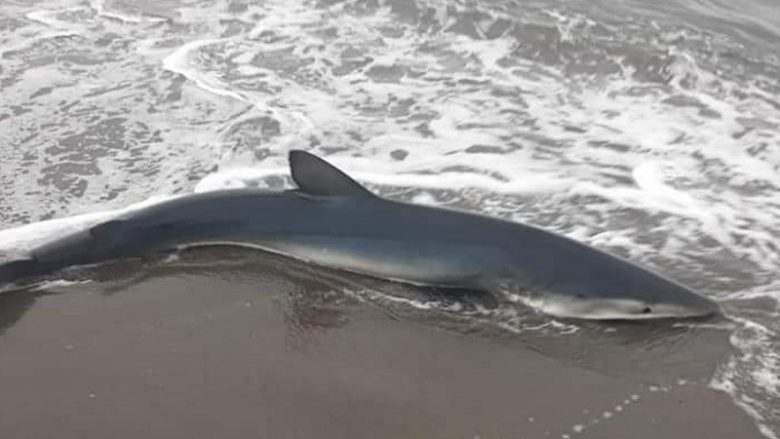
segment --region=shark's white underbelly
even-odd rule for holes
[[[500,251],[494,248],[457,243],[427,243],[371,238],[306,235],[304,236],[290,236],[248,241],[212,241],[194,244],[199,246],[208,245],[232,245],[255,248],[283,255],[319,265],[392,280],[416,284],[450,286],[471,287],[482,278],[490,275],[501,256]]]

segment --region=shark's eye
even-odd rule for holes
[[[652,313],[652,308],[648,306],[647,306],[642,309],[642,314],[648,314]]]

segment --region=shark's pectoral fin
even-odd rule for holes
[[[124,222],[123,220],[110,220],[92,227],[88,230],[91,236],[96,239],[100,239],[108,237],[115,235],[118,230]]]
[[[0,264],[0,286],[9,283],[15,283],[28,277],[36,275],[39,263],[34,257],[27,257],[27,258],[15,260]]]
[[[292,150],[289,154],[289,159],[292,178],[302,192],[313,195],[322,196],[374,196],[368,189],[361,185],[343,172],[321,158],[301,150]]]

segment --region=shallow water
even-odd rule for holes
[[[780,277],[780,7],[770,0],[563,1],[266,1],[255,4],[238,1],[10,1],[0,6],[0,212],[0,248],[10,256],[65,230],[98,221],[132,204],[179,193],[249,185],[280,187],[288,185],[285,158],[289,148],[305,148],[324,155],[385,197],[472,210],[539,225],[648,265],[720,301],[729,319],[722,322],[676,326],[652,336],[632,327],[609,327],[554,320],[518,307],[460,309],[458,304],[406,294],[383,285],[335,288],[341,292],[391,309],[400,316],[461,331],[475,326],[498,337],[518,337],[547,354],[618,373],[636,366],[650,373],[647,382],[695,379],[727,392],[768,437],[780,438]]]

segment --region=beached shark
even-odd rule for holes
[[[27,258],[0,265],[0,284],[13,283],[35,276],[48,275],[66,267],[94,264],[194,246],[231,245],[254,247],[323,266],[400,282],[437,287],[486,291],[501,297],[516,297],[546,313],[562,317],[594,319],[636,319],[698,317],[718,313],[718,304],[674,281],[625,260],[563,236],[536,227],[472,213],[382,199],[327,162],[307,152],[297,150],[289,153],[292,178],[299,188],[291,190],[231,189],[183,196],[140,209],[33,249]]]

